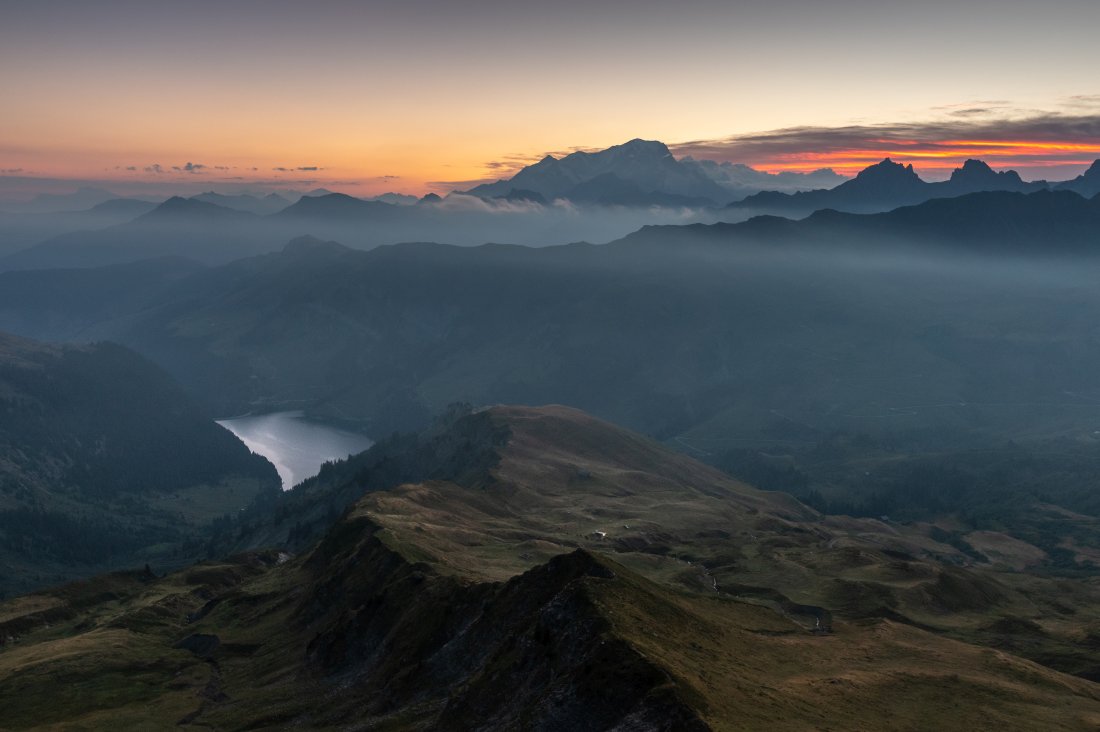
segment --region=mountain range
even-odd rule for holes
[[[741,223],[668,227],[647,227],[623,239],[635,243],[653,240],[663,247],[671,238],[684,243],[706,241],[729,244],[753,242],[766,245],[819,246],[838,252],[851,249],[880,253],[908,248],[925,251],[936,248],[962,256],[982,251],[991,255],[1078,256],[1091,257],[1097,255],[1097,233],[1100,229],[1100,195],[1088,200],[1073,192],[1042,189],[1034,193],[995,191],[932,199],[917,205],[899,207],[883,213],[859,214],[824,208],[800,220],[763,215]]]
[[[535,194],[545,201],[563,199],[579,203],[624,206],[715,206],[757,191],[773,188],[796,189],[812,188],[816,185],[834,185],[844,179],[828,169],[807,174],[789,173],[773,175],[754,170],[746,166],[695,160],[689,157],[676,159],[665,143],[637,139],[596,152],[579,151],[557,158],[549,155],[533,165],[526,166],[509,179],[481,185],[469,190],[468,194],[491,199]]]
[[[948,198],[984,191],[1034,192],[1048,188],[1046,181],[1024,182],[1015,171],[994,172],[985,162],[971,159],[953,171],[949,179],[941,182],[926,182],[918,176],[911,165],[905,166],[888,159],[864,169],[856,177],[833,188],[787,193],[770,191],[752,195],[730,205],[728,209],[756,214],[770,214],[799,217],[824,209],[856,213],[884,212],[901,206],[913,205],[937,198]]]
[[[995,385],[1000,394],[1046,389],[1024,371],[977,378],[992,365],[980,351],[952,350],[946,360],[924,329],[945,329],[960,339],[957,323],[996,315],[1003,292],[979,270],[986,265],[1031,291],[1042,292],[1017,262],[1035,259],[1048,270],[1070,255],[1092,263],[1100,217],[1100,199],[1086,200],[1071,192],[981,193],[868,216],[824,211],[801,221],[765,217],[738,224],[650,227],[608,245],[577,245],[543,248],[410,244],[362,252],[305,238],[281,252],[211,268],[169,260],[119,268],[0,274],[0,326],[33,337],[63,340],[94,337],[122,339],[204,393],[223,414],[247,411],[258,399],[273,404],[305,398],[322,413],[374,419],[368,435],[413,426],[457,397],[473,401],[560,401],[576,404],[629,426],[662,435],[676,435],[729,413],[754,414],[745,424],[759,424],[776,405],[800,410],[815,402],[812,386],[834,376],[843,385],[868,367],[856,351],[838,352],[835,343],[868,342],[882,363],[895,363],[875,334],[902,331],[923,354],[910,353],[905,370],[940,372],[943,401],[974,402]],[[1027,350],[1033,336],[1036,350],[1015,355],[1040,364],[1049,354],[1045,341],[1081,324],[1074,318],[1010,346]],[[854,424],[840,415],[873,407],[854,385],[833,397],[851,405],[847,410],[829,410],[824,425]],[[823,260],[830,267],[793,294],[785,284],[794,273]],[[979,305],[968,312],[951,303],[956,294],[928,301],[924,285],[949,294],[971,290]],[[654,296],[672,297],[698,327],[686,332]],[[784,381],[766,365],[775,360],[809,391],[765,386]],[[881,263],[885,275],[863,272],[853,254]],[[371,206],[365,202],[323,197],[309,205]],[[814,312],[831,313],[824,327],[807,330],[798,324],[815,320]],[[1086,337],[1061,367],[1088,357]],[[758,312],[756,319],[728,321],[722,312]],[[1071,294],[1086,313],[1093,303],[1084,291]],[[743,397],[734,386],[745,379],[758,381]],[[780,359],[779,352],[793,348],[811,356]],[[733,357],[750,342],[752,359]],[[633,396],[638,389],[651,395],[643,404]]]
[[[635,139],[597,152],[578,151],[558,159],[548,155],[538,162],[522,169],[510,179],[481,185],[469,190],[468,194],[486,198],[505,197],[515,190],[535,192],[548,201],[559,198],[598,203],[605,201],[619,205],[659,205],[658,201],[672,197],[686,204],[714,204],[728,196],[723,188],[697,168],[677,160],[662,142]]]
[[[3,210],[21,213],[54,213],[86,210],[92,207],[110,200],[120,198],[117,194],[101,188],[89,186],[83,186],[71,193],[54,194],[48,193],[39,194],[29,201],[18,203],[7,203],[2,206]]]
[[[276,193],[270,193],[261,197],[246,194],[228,195],[219,194],[212,191],[190,197],[190,200],[200,201],[226,208],[261,215],[271,214],[281,210],[290,205],[292,201]]]
[[[108,199],[87,211],[46,214],[0,214],[0,269],[101,266],[163,256],[188,257],[211,265],[278,249],[286,240],[306,234],[364,249],[407,241],[435,241],[463,245],[502,242],[536,246],[581,241],[607,242],[645,226],[740,220],[763,213],[799,219],[821,209],[868,214],[976,192],[1072,191],[1088,198],[1100,191],[1100,166],[1096,165],[1071,182],[1025,182],[1013,171],[997,172],[981,161],[968,160],[944,182],[923,182],[912,168],[887,160],[867,168],[849,181],[829,172],[767,174],[742,165],[675,157],[664,143],[634,140],[602,151],[572,153],[559,159],[551,156],[518,172],[513,178],[442,197],[432,193],[421,198],[391,193],[364,199],[323,189],[267,195],[202,193],[189,199],[175,197],[156,205],[133,199]],[[190,206],[184,200],[215,207]],[[94,192],[98,201],[107,192]]]

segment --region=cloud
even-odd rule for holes
[[[572,205],[563,201],[556,201],[548,206],[534,201],[507,201],[502,199],[488,200],[475,196],[457,193],[451,193],[436,204],[436,209],[456,213],[504,214],[517,215],[526,215],[554,210],[561,211],[572,210]]]
[[[982,158],[995,165],[1037,169],[1062,166],[1086,165],[1100,156],[1100,114],[1030,113],[1022,116],[997,118],[986,116],[990,107],[975,106],[955,109],[948,119],[927,122],[829,127],[803,126],[735,136],[714,140],[697,140],[670,146],[676,155],[721,161],[742,162],[764,170],[809,170],[829,166],[841,172],[853,172],[886,157],[928,169],[950,169],[968,158]]]
[[[280,166],[272,168],[273,171],[282,172],[315,172],[324,170],[324,167],[314,166],[306,166],[288,167]]]
[[[207,168],[207,166],[203,164],[196,164],[188,161],[184,166],[173,166],[173,170],[178,172],[197,173]]]
[[[11,175],[20,174],[26,172],[23,168],[4,168],[0,170],[0,174],[7,175]]]
[[[208,173],[211,171],[228,171],[233,169],[233,166],[223,165],[211,165],[191,162],[189,161],[180,165],[164,166],[158,163],[151,164],[140,168],[136,166],[115,166],[115,170],[137,171],[140,170],[146,173],[161,174],[172,172],[182,174],[197,174]],[[252,170],[257,170],[257,168],[252,168]]]
[[[1073,111],[1090,110],[1100,110],[1100,94],[1089,94],[1087,95],[1076,95],[1068,97],[1064,102],[1064,106]]]

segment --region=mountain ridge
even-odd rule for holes
[[[944,567],[942,559],[892,549],[920,528],[889,529],[871,520],[821,523],[813,512],[782,496],[753,490],[636,436],[566,407],[499,407],[457,417],[455,446],[489,447],[500,459],[480,466],[456,464],[433,480],[368,491],[299,557],[274,548],[206,562],[166,577],[131,571],[0,603],[0,699],[10,723],[126,724],[138,720],[220,728],[392,726],[402,729],[733,729],[753,727],[790,730],[827,724],[866,729],[910,719],[937,725],[995,723],[1005,729],[1076,729],[1100,719],[1100,695],[1093,684],[1010,654],[931,632],[867,601],[887,586],[907,603],[926,602],[912,585],[955,603],[936,618],[994,617],[1012,612],[1020,591],[973,569]],[[743,571],[763,583],[796,581],[761,565],[787,566],[805,561],[816,577],[847,576],[844,595],[823,587],[827,597],[860,599],[834,615],[730,579]],[[445,526],[404,500],[420,491],[443,491],[455,520]],[[533,499],[540,495],[575,499],[572,526],[563,527]],[[503,443],[490,431],[468,444],[469,424],[488,422],[507,429]],[[86,687],[84,695],[58,694],[48,669]],[[637,505],[631,498],[651,503],[651,521],[618,513]],[[750,501],[698,522],[731,494]],[[1095,613],[1086,596],[1076,596],[1077,612]],[[605,534],[576,532],[580,524],[605,526]],[[471,476],[464,487],[449,481],[462,472]],[[924,550],[952,552],[922,538]],[[733,515],[738,525],[707,529]],[[957,704],[960,683],[967,691],[967,705]]]
[[[832,209],[850,213],[879,213],[903,206],[917,205],[936,198],[951,198],[978,192],[1007,191],[1029,193],[1047,189],[1049,185],[1044,181],[1024,182],[1014,170],[995,172],[984,161],[969,159],[954,170],[948,180],[939,182],[926,182],[917,175],[912,165],[904,166],[887,158],[860,171],[855,177],[833,188],[791,193],[767,192],[752,195],[729,205],[727,209],[800,217],[821,209]]]

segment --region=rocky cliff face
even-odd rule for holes
[[[648,661],[615,634],[591,595],[590,585],[617,579],[608,563],[582,550],[559,556],[504,583],[465,584],[405,558],[386,545],[387,538],[368,519],[355,519],[333,532],[306,562],[306,569],[315,574],[315,589],[295,615],[303,631],[313,635],[306,648],[309,671],[351,689],[360,713],[379,721],[414,708],[421,710],[415,725],[427,729],[478,729],[583,730],[636,729],[702,730],[708,728],[677,695],[668,673]]]

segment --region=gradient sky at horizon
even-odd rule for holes
[[[446,190],[501,176],[547,152],[606,147],[636,137],[664,140],[679,153],[743,162],[768,170],[834,168],[848,173],[889,153],[935,176],[966,157],[983,157],[998,167],[1019,167],[1027,178],[1073,174],[1100,154],[1099,3],[1095,0],[1003,1],[782,0],[657,2],[650,0],[528,2],[420,0],[357,2],[259,0],[168,2],[39,0],[31,4],[0,0],[0,84],[6,104],[0,119],[0,175],[14,180],[63,179],[116,182],[121,186],[225,188],[232,184],[271,188],[322,185],[355,192]]]

